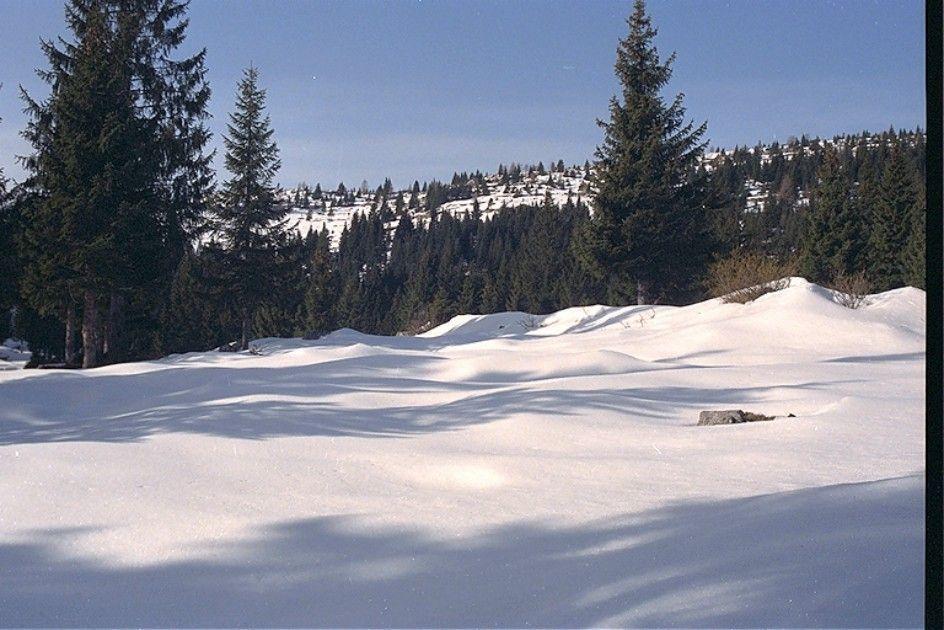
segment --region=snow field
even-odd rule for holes
[[[907,288],[880,294],[858,311],[837,305],[829,291],[797,278],[785,289],[742,306],[713,300],[684,307],[578,307],[545,316],[509,313],[461,316],[418,337],[378,337],[343,329],[317,341],[263,339],[256,342],[261,354],[196,353],[87,371],[4,371],[0,381],[0,626],[266,625],[271,626],[919,626],[923,616],[924,292]],[[695,427],[699,410],[736,407],[780,417],[772,422],[720,427]]]

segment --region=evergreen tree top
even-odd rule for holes
[[[230,113],[230,121],[227,126],[228,135],[224,135],[224,145],[226,149],[225,166],[234,176],[226,185],[227,192],[238,194],[244,192],[247,185],[258,186],[271,189],[275,175],[281,165],[278,155],[278,147],[273,139],[274,131],[271,126],[271,119],[265,111],[266,92],[258,84],[258,70],[252,66],[244,70],[243,78],[238,85],[235,110]]]
[[[623,88],[624,96],[627,100],[636,94],[643,94],[652,97],[657,97],[662,88],[667,84],[671,76],[671,66],[675,58],[674,52],[665,63],[661,63],[658,52],[653,41],[658,32],[647,15],[644,0],[635,0],[633,12],[627,21],[630,31],[629,36],[620,41],[617,51],[616,74]]]

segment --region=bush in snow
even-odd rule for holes
[[[429,306],[420,306],[415,308],[407,320],[406,324],[403,329],[397,332],[397,336],[412,336],[426,332],[435,327],[434,319]]]
[[[725,303],[747,303],[765,294],[787,288],[790,283],[790,277],[796,273],[796,265],[792,262],[782,263],[761,254],[735,251],[729,257],[718,260],[709,267],[706,285],[712,297],[720,297]]]
[[[519,321],[519,325],[526,331],[534,330],[541,327],[539,320],[535,315],[527,314]]]
[[[864,273],[862,271],[852,274],[839,274],[835,276],[831,283],[830,288],[834,291],[833,295],[836,302],[850,309],[856,309],[868,303],[867,296],[870,290],[870,285]]]

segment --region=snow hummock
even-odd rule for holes
[[[417,337],[380,337],[343,329],[317,341],[266,339],[256,341],[257,353],[193,353],[87,371],[21,370],[0,373],[0,623],[5,626],[591,626],[918,626],[923,618],[925,293],[909,287],[876,295],[857,311],[839,305],[830,291],[796,278],[789,287],[743,305],[711,300],[684,307],[578,307],[543,316],[514,313],[461,316]],[[771,422],[715,427],[695,427],[699,410],[737,408],[779,417]]]
[[[0,371],[23,368],[29,361],[32,356],[27,342],[19,339],[11,338],[7,338],[0,345]]]

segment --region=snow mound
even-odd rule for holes
[[[0,371],[18,369],[20,369],[28,363],[32,356],[27,343],[20,339],[7,338],[0,346]]]
[[[923,347],[925,331],[925,292],[909,287],[869,296],[861,309],[850,309],[840,304],[835,292],[799,278],[792,278],[788,288],[767,294],[748,304],[727,304],[715,299],[683,307],[661,306],[608,307],[599,305],[571,308],[547,315],[507,312],[488,315],[460,315],[418,337],[457,345],[500,339],[511,341],[563,335],[619,335],[632,343],[634,356],[656,360],[699,355],[720,360],[726,355],[736,355],[741,363],[781,362],[795,356],[801,360],[810,353],[827,357],[854,354],[867,347],[872,350]]]

